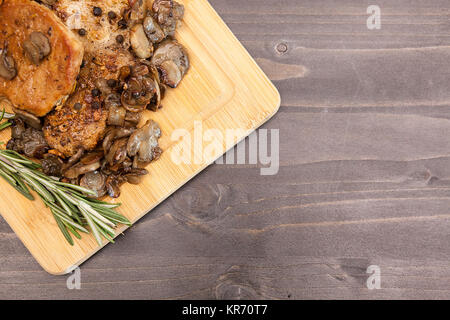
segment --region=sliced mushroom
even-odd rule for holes
[[[128,183],[133,184],[139,184],[142,180],[144,176],[148,174],[148,172],[146,169],[138,168],[130,168],[130,170],[126,170],[128,171],[122,175],[123,177]]]
[[[153,43],[158,43],[162,41],[166,36],[164,32],[157,22],[150,16],[146,16],[143,22],[143,26],[145,33],[150,41]]]
[[[14,79],[17,74],[17,72],[14,59],[10,56],[7,53],[7,46],[6,41],[4,47],[0,52],[0,77],[1,77],[7,80],[11,80]]]
[[[64,177],[68,178],[69,179],[75,179],[79,177],[81,175],[99,169],[101,165],[100,161],[90,164],[86,165],[80,162],[79,162],[64,172]]]
[[[118,177],[114,175],[110,175],[106,180],[106,187],[108,195],[113,198],[116,198],[120,196],[120,190],[119,186],[120,182]]]
[[[130,42],[134,52],[136,56],[142,59],[146,59],[151,57],[153,52],[153,45],[149,41],[146,35],[142,24],[137,24],[131,28],[130,33]]]
[[[44,58],[49,55],[51,51],[50,42],[48,38],[41,32],[32,32],[28,38],[24,41],[23,46],[25,54],[30,61],[35,65],[39,65]]]
[[[136,125],[139,123],[142,116],[142,112],[128,112],[127,110],[126,114],[125,119],[127,122],[130,122]]]
[[[127,110],[121,106],[111,106],[109,109],[109,113],[107,122],[109,126],[110,125],[118,126],[122,126],[124,125],[127,112]]]
[[[123,139],[116,140],[112,145],[109,151],[106,155],[105,158],[108,163],[112,166],[122,163],[126,159],[127,155],[127,143],[128,139],[127,138],[123,138]]]
[[[187,53],[184,47],[175,40],[165,40],[160,45],[155,52],[151,61],[159,71],[161,76],[161,82],[173,88],[177,87],[189,67],[189,61]]]
[[[30,113],[23,110],[19,109],[13,107],[13,110],[16,115],[16,117],[20,118],[26,123],[30,126],[38,130],[39,130],[42,128],[42,124],[40,119],[34,115]]]
[[[143,127],[135,131],[130,137],[128,141],[127,148],[128,155],[131,157],[137,156],[137,160],[144,162],[149,162],[155,159],[155,156],[159,156],[160,150],[158,144],[158,140],[161,135],[161,131],[157,123],[150,119]]]
[[[184,6],[175,1],[171,0],[154,0],[153,2],[152,9],[155,14],[158,23],[163,29],[166,36],[173,36],[178,21],[183,17],[184,13]]]
[[[80,186],[84,187],[93,191],[97,193],[97,198],[104,196],[106,193],[106,178],[104,174],[99,171],[93,171],[85,174],[80,180]]]
[[[121,102],[125,109],[131,112],[139,112],[143,111],[150,102],[156,90],[153,81],[148,77],[131,77],[128,82],[126,90],[122,92],[121,98]]]
[[[105,153],[105,154],[109,153],[111,147],[115,139],[119,139],[123,138],[128,137],[134,132],[134,128],[111,128],[107,133],[103,141],[103,142],[102,146]]]
[[[65,164],[63,169],[65,170],[66,169],[70,167],[79,161],[83,155],[85,151],[84,148],[79,148],[75,154],[69,158],[69,160]]]
[[[99,161],[104,157],[104,153],[101,151],[94,151],[89,153],[80,159],[80,162],[87,165],[90,164],[92,164]]]

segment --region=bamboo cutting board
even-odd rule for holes
[[[160,124],[163,134],[160,144],[164,152],[161,158],[147,167],[150,172],[141,184],[137,185],[126,184],[121,187],[122,193],[120,198],[111,202],[122,202],[119,211],[128,217],[130,221],[135,222],[228,150],[275,114],[280,104],[280,96],[276,89],[206,0],[178,0],[185,5],[186,10],[182,25],[177,32],[176,38],[188,49],[192,67],[177,89],[169,90],[163,102],[164,107],[156,113],[148,112],[146,118],[152,118]],[[65,274],[86,260],[100,249],[92,236],[83,234],[83,240],[74,239],[76,245],[70,246],[63,237],[49,211],[40,200],[30,201],[25,198],[4,181],[0,180],[2,195],[0,200],[1,214],[36,259],[46,271],[52,274]],[[184,129],[194,137],[194,129],[201,130],[205,131],[211,129],[213,140],[209,140],[207,144],[214,142],[219,146],[204,156],[200,145],[192,143],[192,147],[200,150],[192,150],[192,160],[189,164],[177,163],[171,157],[188,147],[188,140],[172,135],[176,129]],[[224,141],[227,129],[239,129],[239,134],[228,141]],[[0,135],[0,141],[6,142],[10,136],[10,132],[6,131]],[[123,226],[118,228],[117,234],[127,229]]]

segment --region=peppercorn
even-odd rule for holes
[[[94,16],[101,16],[102,14],[102,9],[99,7],[95,7],[94,6],[93,11]]]
[[[92,96],[97,97],[101,94],[100,90],[96,88],[91,91]]]
[[[92,104],[92,108],[95,109],[99,109],[100,107],[100,103],[98,101],[94,101]]]
[[[81,36],[85,36],[87,33],[86,29],[82,28],[78,30],[78,34]]]
[[[122,44],[124,41],[124,36],[122,35],[117,35],[116,38],[117,43]]]
[[[81,103],[77,103],[79,102],[75,103],[73,108],[77,111],[81,110],[82,106]]]
[[[128,26],[127,22],[125,21],[127,20],[122,19],[118,21],[118,25],[120,29],[126,29]]]
[[[113,79],[108,79],[107,81],[107,85],[112,88],[116,87],[117,85],[117,80]]]
[[[138,92],[132,92],[132,97],[135,99],[139,98],[141,94]]]
[[[117,16],[117,14],[113,11],[109,11],[108,14],[108,18],[112,20],[116,18]]]

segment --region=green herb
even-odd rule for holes
[[[0,117],[0,121],[2,121],[5,117],[6,119],[10,119],[14,118],[14,114],[6,113],[5,110],[4,108]],[[12,123],[8,121],[4,122],[5,123],[0,124],[0,131],[10,126]]]
[[[127,225],[131,225],[130,221],[125,217],[114,210],[121,204],[114,204],[90,198],[89,196],[97,196],[95,192],[80,186],[61,182],[56,178],[48,176],[40,171],[41,165],[28,159],[16,152],[11,150],[0,150],[0,175],[10,184],[28,199],[35,200],[29,189],[35,191],[52,213],[58,226],[68,242],[73,245],[72,235],[77,238],[81,238],[79,232],[86,233],[92,232],[98,244],[102,245],[103,237],[112,243],[115,235],[115,228],[119,223]]]

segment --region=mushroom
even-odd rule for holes
[[[44,58],[49,55],[51,51],[50,42],[48,38],[41,32],[32,32],[26,40],[24,41],[23,46],[25,54],[30,61],[35,65],[39,65]]]
[[[60,177],[62,174],[62,167],[63,163],[61,159],[57,156],[53,154],[48,153],[44,155],[44,159],[41,161],[42,171],[47,175],[56,177]]]
[[[128,81],[126,90],[122,92],[121,98],[121,102],[125,109],[131,112],[139,112],[143,111],[150,102],[156,92],[155,85],[152,79],[147,76],[143,77],[133,77]]]
[[[126,138],[121,138],[123,139],[116,140],[112,145],[109,151],[106,155],[105,158],[108,163],[112,166],[122,163],[126,159],[127,155],[127,143],[128,139]]]
[[[107,121],[108,125],[120,126],[124,125],[127,112],[127,110],[121,106],[111,106],[109,109],[109,113]]]
[[[89,153],[80,159],[80,162],[87,165],[90,164],[100,161],[103,158],[104,154],[102,151],[94,151],[90,153]]]
[[[81,175],[99,169],[101,165],[100,161],[98,161],[93,163],[86,165],[80,162],[71,167],[64,172],[64,177],[68,178],[69,179],[75,179]]]
[[[119,181],[119,177],[118,177],[114,175],[109,175],[106,180],[106,187],[108,195],[113,198],[116,198],[120,196],[120,190],[119,185],[121,181]]]
[[[13,110],[16,116],[17,117],[22,119],[25,123],[34,128],[38,130],[40,130],[42,128],[42,124],[40,119],[34,115],[30,113],[23,110],[19,109],[13,107]]]
[[[129,168],[131,169],[127,170],[126,171],[122,176],[128,183],[133,184],[139,184],[142,180],[144,176],[148,174],[148,172],[146,169],[140,168]]]
[[[152,64],[156,66],[161,76],[161,82],[173,88],[177,87],[189,67],[189,60],[185,48],[175,40],[165,40],[160,45],[155,52],[151,60]]]
[[[98,171],[93,171],[86,173],[80,180],[80,186],[84,187],[95,192],[96,192],[97,196],[96,197],[98,198],[104,196],[106,193],[106,178],[104,174]]]
[[[130,42],[134,52],[136,56],[142,59],[146,59],[151,57],[153,52],[153,45],[149,41],[146,35],[142,24],[137,24],[131,28],[130,33]]]
[[[6,80],[10,80],[14,79],[17,74],[17,71],[15,66],[15,62],[13,58],[7,54],[7,44],[6,41],[4,47],[0,52],[0,77],[4,78]]]
[[[145,33],[150,41],[153,43],[158,43],[162,41],[166,36],[164,32],[157,22],[151,16],[147,16],[143,21],[143,26]]]
[[[161,26],[166,36],[173,36],[178,20],[182,18],[184,14],[184,6],[175,1],[171,0],[154,0],[153,2],[152,9],[155,14],[157,21]]]
[[[146,124],[141,128],[135,131],[130,137],[128,141],[127,148],[128,155],[132,157],[136,156],[138,161],[145,162],[149,162],[159,157],[160,153],[160,149],[158,145],[158,140],[161,135],[161,130],[157,123],[152,120],[148,120]]]
[[[107,133],[103,141],[102,146],[105,153],[106,154],[108,153],[111,147],[114,140],[123,138],[128,137],[134,132],[134,128],[111,128]]]

